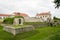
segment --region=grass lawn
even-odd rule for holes
[[[12,27],[16,28],[20,28],[29,27],[29,25],[13,25]]]
[[[14,36],[10,33],[3,31],[2,26],[0,26],[0,40],[44,40],[50,36],[55,34],[56,32],[60,30],[60,28],[58,27],[50,27],[38,28],[36,30],[28,32],[20,33],[15,36]]]

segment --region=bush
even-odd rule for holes
[[[4,19],[3,23],[8,24],[13,24],[13,22],[14,18],[7,18],[5,19]]]
[[[54,17],[52,18],[55,20],[60,20],[60,18]]]

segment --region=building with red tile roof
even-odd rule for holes
[[[41,12],[43,13],[38,13],[36,16],[48,15],[51,15],[50,12]]]
[[[8,14],[0,14],[0,16],[11,16]]]
[[[27,14],[18,12],[13,12],[14,16],[18,16],[29,17]]]
[[[11,17],[18,16],[29,17],[27,14],[18,12],[14,12],[11,14],[0,14],[0,19],[6,18],[7,17]]]
[[[44,12],[36,14],[36,17],[32,17],[34,18],[28,16],[27,14],[18,12],[14,12],[11,14],[0,14],[0,19],[6,18],[9,17],[19,16],[23,16],[24,17],[24,21],[27,22],[43,22],[51,20],[51,16],[50,12]]]
[[[41,20],[46,21],[52,18],[51,17],[50,11],[48,12],[44,12],[36,14],[36,18],[40,18]]]
[[[10,16],[10,14],[0,14],[0,19],[2,19]]]

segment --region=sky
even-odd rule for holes
[[[14,12],[18,12],[25,13],[32,17],[34,17],[37,13],[46,12],[50,11],[52,15],[52,17],[55,16],[60,18],[60,9],[55,9],[55,3],[54,5],[53,0],[0,0],[0,14],[6,13],[11,14]]]

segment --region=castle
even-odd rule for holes
[[[9,17],[19,16],[23,16],[24,17],[24,21],[27,22],[46,22],[50,20],[51,20],[51,16],[50,11],[48,12],[37,13],[35,17],[29,17],[27,14],[18,12],[14,12],[11,14],[0,14],[0,19],[3,19]]]

